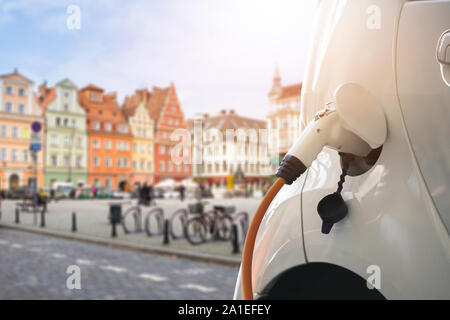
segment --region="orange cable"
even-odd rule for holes
[[[246,238],[242,256],[241,271],[241,281],[242,285],[243,299],[248,300],[253,300],[252,275],[252,264],[255,241],[260,224],[270,204],[276,195],[285,183],[286,181],[282,178],[278,178],[268,191],[261,202],[256,211],[250,225]]]

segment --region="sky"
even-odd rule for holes
[[[120,105],[125,96],[131,94],[137,89],[156,86],[167,87],[172,81],[176,86],[182,108],[187,118],[201,112],[216,113],[223,109],[234,109],[238,114],[261,119],[267,116],[269,105],[267,94],[271,87],[275,65],[279,66],[283,85],[302,82],[311,38],[316,1],[312,0],[109,0],[0,0],[0,74],[11,73],[14,68],[35,82],[36,87],[46,80],[50,86],[68,77],[80,88],[92,82],[110,92],[117,92]],[[69,29],[66,22],[70,15],[66,10],[71,4],[80,7],[80,29]]]

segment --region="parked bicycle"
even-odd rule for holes
[[[173,213],[170,219],[170,234],[173,239],[180,239],[184,237],[185,235],[185,230],[186,224],[188,220],[189,214],[187,209],[183,208],[178,210]]]
[[[144,227],[145,231],[148,236],[162,235],[163,231],[164,217],[164,212],[162,208],[157,207],[150,210],[142,221],[143,216],[141,207],[138,205],[131,207],[124,212],[122,216],[121,223],[123,229],[125,234],[134,233],[138,233],[143,232],[142,224],[144,223]]]
[[[242,238],[245,238],[248,227],[248,213],[244,212],[239,212],[237,215],[233,216],[233,214],[236,210],[234,206],[223,206],[215,205],[211,211],[205,212],[197,212],[199,215],[188,220],[185,229],[185,235],[187,239],[191,244],[196,245],[212,240],[221,241],[229,241],[232,236],[232,227],[233,223],[239,222],[243,234]],[[190,211],[195,211],[196,207],[190,207]]]

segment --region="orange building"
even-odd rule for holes
[[[132,147],[133,139],[130,127],[116,101],[116,93],[104,94],[104,90],[94,85],[90,84],[79,91],[79,102],[86,112],[86,121],[88,137],[88,184],[103,187],[108,190],[127,190],[132,171]]]

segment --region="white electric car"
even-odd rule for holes
[[[325,146],[307,171],[293,183],[282,187],[265,213],[256,238],[251,269],[254,299],[339,298],[434,299],[450,299],[450,30],[450,1],[362,0],[324,0],[318,2],[313,38],[301,96],[302,126],[314,121],[315,114],[335,99],[336,88],[346,83],[353,83],[369,91],[378,99],[386,118],[387,134],[383,145],[363,157],[354,156],[347,163],[348,168],[341,194],[348,209],[347,216],[330,227],[329,234],[323,233],[323,222],[318,213],[318,204],[326,195],[336,192],[342,171],[343,155]],[[241,269],[237,281],[234,299],[242,299]]]

